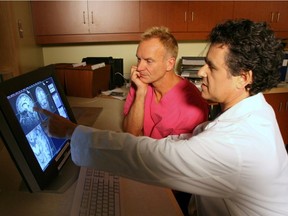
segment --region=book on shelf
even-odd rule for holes
[[[182,57],[182,65],[186,65],[199,66],[203,66],[205,63],[205,58],[203,57]]]

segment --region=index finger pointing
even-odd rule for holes
[[[33,109],[35,110],[33,111],[37,111],[35,112],[41,113],[49,117],[50,117],[54,114],[49,111],[38,107],[34,107]]]

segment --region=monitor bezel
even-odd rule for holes
[[[13,78],[4,82],[0,83],[0,105],[1,123],[0,132],[5,145],[28,188],[32,192],[43,190],[55,179],[63,166],[70,156],[70,141],[68,140],[52,161],[44,171],[41,168],[35,156],[16,116],[15,115],[7,97],[12,94],[45,79],[52,78],[66,111],[69,119],[76,124],[76,121],[67,99],[61,85],[56,76],[55,71],[55,65],[49,65]]]

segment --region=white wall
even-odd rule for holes
[[[87,57],[107,57],[111,56],[114,58],[123,58],[124,62],[124,74],[127,79],[130,73],[130,67],[136,63],[136,56],[137,43],[128,43],[112,44],[105,43],[101,44],[77,45],[53,46],[49,46],[43,47],[44,65],[59,63],[76,63],[81,62],[82,58]],[[178,61],[183,56],[205,56],[206,46],[207,48],[207,43],[203,42],[179,42],[179,50]]]

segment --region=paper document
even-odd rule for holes
[[[102,93],[102,95],[110,96],[117,99],[121,100],[125,100],[127,95],[127,90],[129,89],[118,88],[114,88],[116,89],[104,91],[100,92]]]

